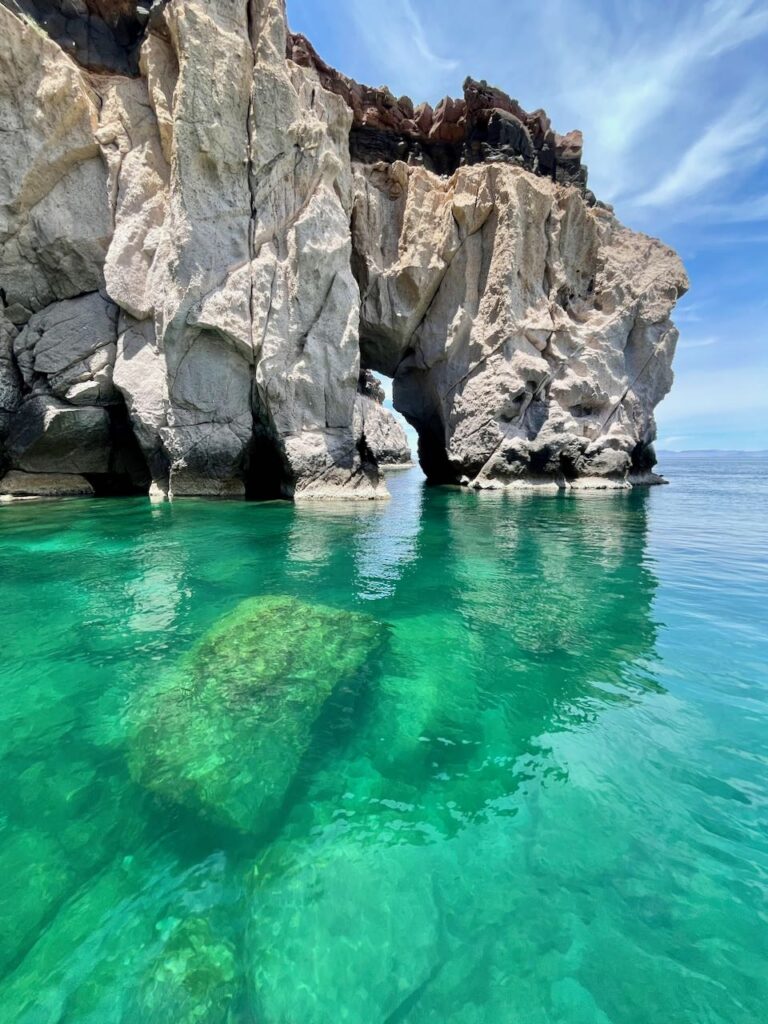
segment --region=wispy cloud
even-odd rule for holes
[[[740,97],[709,125],[701,135],[693,141],[672,171],[663,177],[657,185],[635,200],[640,206],[668,206],[698,195],[711,185],[737,172],[742,174],[760,164],[766,155],[766,148],[757,144],[764,138],[768,125],[768,112],[763,105],[764,98],[751,95]]]
[[[700,297],[697,299],[691,299],[691,293],[689,293],[675,309],[675,323],[679,326],[683,324],[698,324],[710,318],[713,311],[712,297]]]
[[[683,443],[689,440],[689,435],[677,435],[663,438],[657,442],[656,449],[662,451],[671,451],[680,450],[679,446]]]
[[[571,108],[585,130],[588,157],[597,191],[606,199],[631,203],[639,196],[644,204],[674,203],[676,197],[692,196],[729,173],[737,158],[729,156],[735,129],[738,152],[743,158],[765,124],[765,117],[749,117],[753,107],[765,112],[768,90],[763,69],[755,68],[749,97],[750,109],[740,120],[728,122],[728,116],[738,115],[726,98],[727,109],[712,117],[724,93],[717,88],[721,59],[745,44],[752,44],[768,32],[768,6],[761,0],[710,0],[699,5],[637,3],[634,18],[619,12],[615,18],[606,17],[606,7],[581,0],[549,0],[542,6],[541,33],[555,25],[556,63],[565,67],[563,105]],[[703,134],[696,128],[703,122],[709,126]]]
[[[459,60],[449,59],[437,56],[429,42],[422,22],[410,0],[401,0],[405,17],[413,32],[413,42],[423,60],[433,67],[447,71],[456,71],[459,67]]]
[[[718,337],[707,337],[700,339],[684,340],[679,343],[679,348],[688,350],[693,349],[708,348],[718,344],[720,340]]]
[[[428,34],[416,5],[410,0],[392,0],[385,11],[380,8],[372,15],[370,0],[344,0],[343,6],[348,10],[357,31],[389,79],[388,83],[395,92],[411,91],[417,101],[429,98],[434,99],[455,85],[454,79],[460,66],[460,60],[439,53],[439,42]]]
[[[697,204],[692,208],[687,208],[682,211],[685,220],[696,221],[703,221],[720,225],[733,224],[762,223],[768,221],[768,194],[745,199],[737,192],[737,198],[732,202],[728,202]]]

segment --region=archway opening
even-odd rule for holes
[[[380,372],[364,368],[360,374],[358,390],[362,402],[363,432],[361,443],[365,448],[360,454],[372,460],[383,470],[411,467],[415,464],[418,439],[416,432],[406,419],[395,408],[393,398],[393,379]]]

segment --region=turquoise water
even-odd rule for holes
[[[768,457],[672,458],[664,466],[674,486],[629,494],[514,498],[425,489],[417,471],[391,477],[392,501],[386,507],[320,508],[195,502],[153,508],[141,500],[33,504],[0,508],[0,597],[3,630],[0,741],[0,1017],[4,1024],[649,1024],[756,1024],[768,1014]],[[387,626],[387,644],[353,697],[319,715],[281,812],[264,835],[231,831],[132,780],[126,712],[242,600],[263,595],[285,596],[371,616]]]

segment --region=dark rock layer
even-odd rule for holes
[[[138,75],[138,52],[150,14],[151,0],[139,3],[134,0],[0,0],[3,5],[34,20],[55,41],[82,66],[95,72]]]
[[[352,110],[354,119],[350,139],[351,159],[367,164],[400,160],[445,175],[451,175],[461,166],[490,162],[509,162],[535,173],[586,191],[587,169],[582,163],[583,138],[578,130],[561,137],[552,130],[550,119],[542,109],[528,113],[511,97],[484,81],[465,80],[462,99],[444,98],[434,109],[426,103],[416,107],[408,97],[396,98],[387,88],[377,89],[359,84],[325,63],[305,36],[288,33],[287,56],[301,66],[315,69],[325,89],[342,97]]]

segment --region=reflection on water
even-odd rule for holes
[[[754,1023],[766,1005],[768,818],[764,610],[768,589],[764,485],[754,471],[719,478],[712,500],[711,469],[682,468],[679,488],[648,493],[513,498],[424,488],[416,472],[391,477],[392,503],[341,507],[183,503],[157,510],[140,501],[55,503],[0,510],[0,597],[6,630],[0,720],[0,995],[4,1021],[25,1024],[165,1024],[170,1019],[207,1024],[445,1024]],[[246,597],[279,593],[373,616],[390,626],[389,648],[350,714],[335,716],[333,702],[319,720],[278,822],[266,838],[237,837],[145,792],[126,771],[125,708],[141,689],[170,671],[210,626]]]

